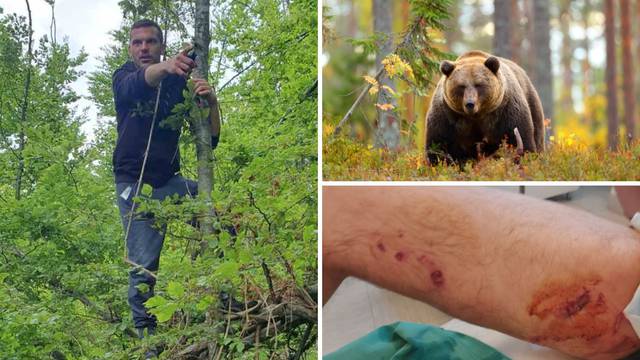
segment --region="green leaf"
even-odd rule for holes
[[[214,299],[212,296],[208,295],[207,295],[202,298],[201,298],[199,302],[197,303],[196,308],[199,311],[203,311],[205,310],[213,303]]]
[[[144,283],[141,283],[136,286],[136,288],[142,293],[146,293],[148,292],[150,288],[148,284]]]
[[[166,305],[168,301],[164,298],[161,296],[157,295],[153,297],[146,301],[145,306],[149,308],[152,308]]]
[[[157,310],[154,314],[156,315],[158,322],[165,322],[169,320],[173,315],[178,308],[178,304],[172,303],[167,304],[167,305],[157,308]]]
[[[252,253],[246,249],[242,248],[243,249],[239,249],[238,254],[238,260],[243,264],[247,264],[251,262],[253,258]]]
[[[315,241],[317,232],[315,226],[316,225],[307,225],[304,229],[303,235],[303,239],[306,243],[307,242]]]
[[[238,274],[239,269],[239,265],[236,262],[228,261],[223,263],[216,269],[216,274],[220,277],[224,279],[230,279],[234,277]]]
[[[170,281],[167,287],[167,291],[170,296],[174,298],[179,298],[183,296],[185,291],[185,289],[183,285],[177,282],[173,281]]]
[[[143,184],[141,191],[141,194],[147,197],[151,197],[153,190],[153,188],[148,184]]]
[[[229,244],[230,239],[231,241],[231,236],[228,232],[224,231],[219,234],[219,240],[220,245],[223,249],[226,248]]]

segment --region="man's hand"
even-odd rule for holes
[[[217,100],[215,96],[212,88],[205,79],[201,79],[193,78],[192,80],[194,87],[194,91],[193,89],[195,95],[200,96],[207,100],[210,107],[214,106]]]
[[[146,68],[144,74],[146,83],[150,86],[157,87],[164,78],[170,74],[173,74],[187,78],[190,72],[196,67],[196,63],[186,55],[190,49],[188,48],[183,50],[177,55],[163,62],[151,65]]]
[[[189,49],[185,49],[175,56],[169,59],[162,63],[164,65],[165,71],[169,74],[173,74],[184,77],[186,78],[190,73],[196,66],[196,62],[187,56]]]

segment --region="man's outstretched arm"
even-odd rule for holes
[[[406,187],[329,187],[323,189],[323,284],[325,302],[345,276],[354,276],[431,304],[455,317],[503,332],[522,339],[554,348],[575,356],[597,359],[620,358],[640,348],[640,341],[622,312],[632,297],[640,281],[640,235],[631,229],[561,205],[504,192],[481,189]]]
[[[186,55],[189,49],[185,49],[175,56],[159,63],[150,65],[145,70],[144,77],[147,84],[152,87],[157,87],[164,78],[171,74],[173,74],[187,78],[190,72],[196,67],[196,63]]]

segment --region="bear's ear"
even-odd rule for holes
[[[456,65],[451,62],[446,60],[443,60],[440,66],[440,70],[445,76],[449,76],[453,71]]]
[[[490,69],[494,74],[497,74],[497,72],[500,66],[500,62],[499,61],[496,57],[492,56],[491,56],[487,58],[484,63],[486,67]]]

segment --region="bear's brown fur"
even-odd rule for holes
[[[481,51],[470,51],[460,56],[455,62],[443,61],[440,68],[443,75],[436,87],[426,119],[426,150],[431,162],[437,162],[444,155],[456,161],[462,161],[482,155],[489,155],[496,151],[504,138],[510,145],[517,145],[513,129],[517,127],[522,138],[525,151],[537,152],[544,151],[544,119],[542,105],[536,91],[524,70],[512,61],[491,55]]]

